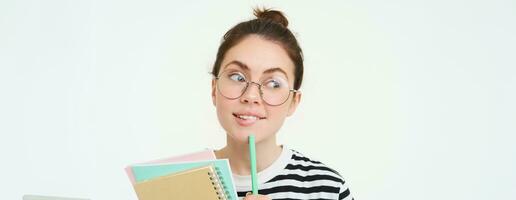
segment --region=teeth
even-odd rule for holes
[[[255,120],[258,118],[255,116],[251,116],[243,115],[239,115],[239,118],[247,120]]]

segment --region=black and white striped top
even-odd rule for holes
[[[272,199],[278,200],[299,199],[339,200],[343,199],[348,200],[352,200],[353,198],[348,188],[346,183],[339,173],[318,161],[311,160],[298,152],[287,148],[283,145],[283,150],[279,158],[270,166],[264,170],[258,173],[259,194],[266,195]],[[239,198],[244,197],[247,192],[251,191],[251,180],[250,176],[242,176],[233,174],[234,179]]]

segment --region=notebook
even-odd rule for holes
[[[177,156],[166,158],[156,160],[148,161],[144,163],[139,163],[142,164],[162,163],[179,162],[194,161],[203,160],[207,160],[216,159],[216,157],[213,151],[213,150],[208,149],[206,150]],[[130,165],[125,168],[126,173],[128,176],[130,180],[133,185],[136,183],[133,172]]]
[[[139,200],[159,200],[182,199],[223,200],[229,199],[223,189],[222,183],[214,166],[211,165],[195,168],[179,172],[149,180],[137,183],[134,186],[136,192]]]
[[[188,170],[211,165],[217,173],[219,179],[222,185],[221,186],[227,193],[227,199],[233,200],[237,200],[237,195],[228,159],[215,159],[217,160],[212,160],[189,162],[166,163],[150,164],[145,164],[135,165],[131,166],[134,176],[136,184],[172,174]]]

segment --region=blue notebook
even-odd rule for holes
[[[237,200],[237,195],[229,163],[228,159],[217,159],[215,160],[198,161],[190,162],[167,163],[149,164],[143,164],[135,165],[131,166],[134,176],[136,183],[151,180],[160,177],[179,172],[184,171],[191,169],[209,165],[213,165],[214,166],[223,185],[222,186],[226,192],[227,196],[232,200]]]

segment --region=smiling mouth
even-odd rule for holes
[[[266,119],[266,117],[262,117],[254,115],[239,114],[233,113],[233,116],[240,119],[245,120],[250,120],[254,121],[257,120]]]

